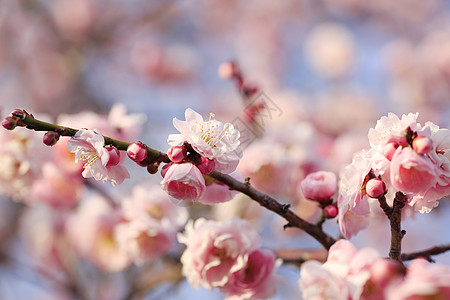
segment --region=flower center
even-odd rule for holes
[[[202,123],[201,124],[197,122],[197,126],[199,127],[200,131],[200,138],[203,140],[212,148],[216,147],[217,142],[227,133],[225,130],[223,130],[222,124],[214,119],[215,114],[211,113],[210,114],[209,120]]]
[[[88,151],[90,152],[85,152],[80,155],[82,160],[84,161],[83,169],[91,166],[99,157],[96,151]]]

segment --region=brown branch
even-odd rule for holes
[[[450,243],[446,244],[444,244],[439,246],[435,246],[427,249],[415,252],[409,253],[405,253],[401,254],[401,260],[404,261],[408,261],[417,258],[423,258],[430,262],[435,262],[433,258],[430,257],[433,255],[437,255],[450,251]]]
[[[405,205],[406,201],[406,196],[401,192],[397,192],[394,199],[393,207],[391,208],[387,203],[384,195],[378,198],[381,207],[387,216],[390,222],[391,232],[391,243],[389,255],[390,258],[401,262],[401,244],[403,236],[407,233],[405,232],[407,231],[401,230],[401,216],[402,210]]]
[[[301,265],[304,262],[310,260],[315,260],[324,263],[327,259],[328,251],[322,248],[323,249],[278,249],[274,251],[277,257],[283,260],[284,263],[289,263],[297,265]]]
[[[208,175],[230,187],[230,189],[242,192],[257,202],[262,206],[276,213],[288,221],[287,227],[296,227],[305,231],[314,238],[328,250],[336,241],[317,226],[310,223],[300,218],[291,210],[290,210],[288,205],[281,204],[275,199],[268,195],[262,193],[254,188],[250,184],[243,183],[236,180],[230,176],[216,171],[213,171]]]

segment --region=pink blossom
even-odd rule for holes
[[[62,114],[58,116],[57,123],[76,128],[96,128],[107,136],[121,140],[136,140],[137,137],[146,118],[145,114],[127,114],[125,105],[121,103],[118,103],[113,105],[108,115],[102,115],[89,111],[85,111],[75,114],[67,115],[69,114]]]
[[[317,261],[310,260],[304,263],[301,268],[299,284],[303,299],[319,300],[324,299],[347,300],[352,299],[351,294],[351,287],[347,281],[343,278],[324,267]]]
[[[231,299],[235,300],[242,299],[250,300],[257,299],[265,299],[275,295],[277,287],[281,281],[281,277],[276,275],[276,271],[281,262],[280,260],[277,261],[273,252],[266,250],[256,249],[248,255],[248,258],[246,266],[240,270],[233,273],[225,286],[220,289],[223,292],[227,294],[226,299]]]
[[[180,134],[173,134],[169,135],[168,140],[169,145],[174,146],[180,146],[186,141],[190,144],[196,152],[205,157],[214,160],[217,170],[224,173],[229,173],[235,170],[242,156],[242,152],[239,139],[240,135],[239,131],[230,123],[223,124],[223,123],[214,119],[213,113],[208,121],[204,121],[201,115],[189,108],[185,112],[185,121],[180,121],[174,117],[173,124]]]
[[[414,196],[411,200],[409,204],[414,207],[416,211],[423,213],[427,213],[431,211],[432,208],[438,206],[440,199],[450,194],[450,130],[440,128],[431,122],[427,122],[425,125],[424,130],[430,130],[430,137],[433,142],[433,150],[429,151],[426,156],[429,157],[437,169],[437,184],[429,189]]]
[[[146,219],[141,218],[118,224],[115,228],[115,238],[120,248],[129,255],[133,262],[137,264],[141,264],[145,262],[151,262],[165,254],[170,250],[175,239],[175,232],[167,228],[165,228],[158,222],[154,220]]]
[[[346,238],[350,238],[354,234],[368,225],[368,220],[366,216],[370,213],[368,198],[363,188],[368,179],[368,175],[371,171],[374,165],[373,158],[377,153],[373,149],[368,151],[364,150],[361,151],[354,156],[352,163],[345,168],[341,174],[339,185],[338,207],[339,211],[338,214],[339,218],[338,219],[341,232]]]
[[[241,270],[247,266],[248,258],[250,254],[260,246],[261,239],[248,222],[243,220],[234,218],[223,222],[210,221],[200,218],[194,222],[190,221],[187,225],[184,233],[178,234],[178,241],[186,245],[187,247],[181,258],[183,269],[182,271],[191,285],[197,289],[201,286],[210,289],[217,287],[224,287],[230,280],[232,274]]]
[[[387,290],[387,295],[386,299],[391,300],[402,300],[425,299],[450,299],[450,267],[448,266],[433,264],[428,263],[422,260],[416,259],[408,267],[406,276],[403,282],[399,284],[393,285]]]
[[[365,284],[370,277],[371,266],[380,259],[379,255],[374,249],[366,248],[358,250],[347,240],[339,240],[330,248],[327,261],[323,264],[313,261],[308,261],[303,264],[301,270],[300,286],[304,298],[309,299],[340,299],[344,300],[355,299],[360,299]]]
[[[124,218],[129,221],[140,219],[147,221],[145,222],[154,221],[160,223],[162,227],[175,231],[179,230],[187,221],[188,217],[188,213],[186,209],[176,205],[169,200],[169,197],[159,186],[147,183],[147,184],[134,185],[131,195],[124,198],[121,204],[123,210]]]
[[[93,263],[96,267],[109,272],[117,272],[121,271],[131,263],[129,255],[119,244],[115,236],[115,229],[121,222],[122,216],[120,211],[112,209],[106,202],[106,200],[100,197],[91,197],[85,199],[78,208],[75,214],[71,215],[67,222],[67,233],[68,239],[81,256]]]
[[[286,152],[279,143],[269,142],[266,140],[261,140],[253,143],[245,149],[244,155],[238,167],[237,171],[245,177],[251,177],[251,184],[257,189],[269,194],[276,194],[285,191],[287,187],[292,166],[286,156]]]
[[[416,193],[423,192],[436,185],[437,179],[437,169],[429,158],[418,154],[415,151],[408,147],[404,148],[399,147],[392,158],[390,170],[391,183],[396,189],[405,193]]]
[[[82,176],[86,178],[91,178],[92,176],[95,180],[102,181],[110,181],[113,186],[115,186],[122,183],[125,178],[129,178],[129,172],[121,165],[107,166],[110,156],[108,150],[104,147],[105,145],[104,138],[100,132],[93,130],[81,129],[69,140],[67,144],[69,151],[75,153],[75,163],[80,161],[84,162]]]
[[[336,176],[333,172],[320,171],[313,173],[309,174],[301,183],[301,187],[304,195],[307,199],[319,201],[330,201],[331,196],[335,193],[337,188],[337,183]]]
[[[192,201],[196,201],[201,197],[205,190],[205,181],[201,173],[196,166],[191,163],[183,163],[181,164],[174,164],[170,166],[161,182],[161,186],[163,190],[167,192],[170,196],[180,200]]]
[[[78,202],[84,189],[80,177],[74,177],[76,178],[69,177],[53,164],[47,162],[42,168],[42,177],[34,181],[28,203],[36,202],[44,203],[56,209],[65,208],[73,208]]]
[[[375,128],[370,129],[368,134],[370,146],[374,148],[382,147],[388,143],[394,141],[398,142],[404,139],[404,132],[409,126],[412,131],[414,131],[421,126],[417,122],[418,113],[411,113],[407,115],[402,115],[401,119],[393,113],[389,113],[388,116],[384,116],[379,119],[376,124]]]

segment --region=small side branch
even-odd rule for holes
[[[404,261],[408,261],[417,258],[423,258],[430,262],[435,262],[433,258],[430,256],[437,255],[450,251],[450,243],[446,244],[442,245],[436,246],[423,250],[415,252],[401,254],[401,260]]]

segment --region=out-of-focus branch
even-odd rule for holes
[[[323,249],[279,249],[275,250],[275,253],[278,258],[282,259],[284,263],[289,263],[297,265],[300,265],[306,261],[311,260],[315,260],[323,263],[327,260],[328,251],[322,248]]]
[[[406,261],[411,260],[417,258],[423,258],[430,262],[435,262],[433,258],[430,256],[437,255],[450,251],[450,243],[447,244],[444,244],[439,246],[435,246],[427,249],[415,252],[409,253],[405,253],[401,254],[401,259],[402,261]]]

